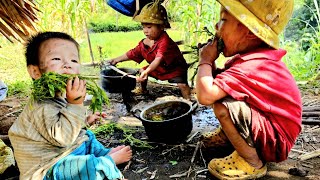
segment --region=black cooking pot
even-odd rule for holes
[[[126,76],[123,75],[119,73],[114,70],[109,68],[105,68],[105,69],[101,71],[100,76],[101,74],[101,83],[104,90],[110,92],[110,93],[114,93],[129,92],[135,88],[136,84],[136,79]],[[128,74],[129,75],[133,75],[137,74],[137,70],[126,68],[117,68],[120,70]]]
[[[178,143],[184,141],[191,131],[193,126],[192,117],[191,113],[195,110],[198,104],[195,102],[192,104],[182,101],[174,100],[176,101],[171,101],[161,102],[148,107],[143,110],[142,111],[138,109],[134,110],[133,115],[141,120],[144,127],[149,140],[157,142],[170,143]],[[141,113],[138,115],[136,114]]]

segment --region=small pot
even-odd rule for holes
[[[133,113],[134,116],[141,120],[144,127],[149,140],[157,142],[170,143],[168,144],[177,143],[184,141],[191,131],[193,126],[192,117],[192,113],[196,108],[198,104],[195,101],[192,105],[186,102],[177,100],[175,101],[171,101],[161,102],[148,107],[143,110],[136,109]],[[136,114],[141,113],[138,115]]]
[[[104,90],[108,92],[113,93],[129,92],[135,88],[136,84],[136,79],[131,78],[123,75],[109,68],[106,68],[100,72],[101,78],[101,83]],[[125,72],[131,75],[133,75],[137,74],[137,71],[133,69],[125,68],[119,68],[120,70]]]

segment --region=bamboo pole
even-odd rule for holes
[[[85,21],[86,32],[87,36],[88,44],[90,52],[90,56],[91,56],[92,63],[94,66],[95,68],[94,58],[91,44],[90,37],[87,25],[87,22]]]

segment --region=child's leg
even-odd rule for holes
[[[51,170],[46,175],[43,180],[56,179],[54,180],[67,179],[72,179],[93,180],[102,180],[106,178],[109,179],[113,179],[122,178],[123,176],[110,156],[106,156],[96,157],[93,155],[69,155],[61,160],[53,166]]]
[[[263,162],[261,161],[255,148],[250,146],[240,134],[236,128],[232,120],[229,112],[225,105],[221,103],[216,102],[214,105],[214,110],[215,114],[221,125],[224,131],[230,142],[231,142],[235,149],[242,158],[249,164],[257,169],[263,167]]]
[[[191,90],[188,84],[183,83],[179,83],[177,84],[180,89],[182,95],[184,99],[190,100]]]

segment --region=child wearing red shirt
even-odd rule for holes
[[[136,80],[141,83],[141,89],[135,89],[136,93],[147,93],[147,82],[148,76],[150,76],[160,80],[167,80],[171,83],[176,83],[180,89],[183,97],[186,99],[190,99],[190,88],[188,84],[187,74],[188,66],[182,54],[177,45],[168,35],[165,30],[165,28],[171,28],[167,18],[167,14],[165,8],[157,2],[152,2],[143,7],[140,14],[134,17],[134,20],[142,23],[144,33],[146,38],[140,41],[138,45],[124,54],[120,56],[110,60],[110,64],[114,65],[120,62],[131,60],[140,63],[145,59],[149,64],[149,65],[140,69],[140,75]]]
[[[255,179],[264,176],[267,171],[266,162],[278,162],[286,160],[291,149],[301,130],[302,103],[299,90],[293,77],[286,66],[281,60],[287,51],[279,49],[279,35],[289,20],[293,10],[293,0],[282,1],[270,0],[251,1],[231,0],[218,0],[221,5],[220,19],[216,26],[217,31],[215,40],[208,42],[200,51],[200,58],[196,84],[196,91],[199,103],[212,106],[215,114],[220,123],[221,127],[210,134],[204,134],[202,140],[205,147],[225,148],[229,145],[236,150],[230,155],[224,158],[213,158],[208,165],[208,169],[211,174],[220,179]],[[225,57],[232,57],[225,65],[224,69],[216,69],[215,62],[220,53],[218,49],[218,41],[223,42],[224,46],[221,51]]]

